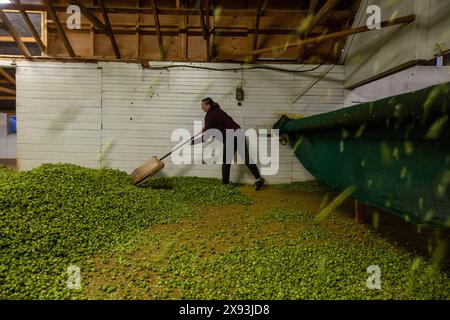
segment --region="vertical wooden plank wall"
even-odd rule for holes
[[[177,128],[186,128],[193,133],[193,122],[202,120],[204,115],[200,108],[200,100],[209,95],[220,104],[243,128],[270,129],[283,113],[305,116],[331,111],[342,107],[344,95],[343,84],[343,66],[337,66],[294,104],[292,98],[323,72],[327,66],[322,66],[312,72],[291,74],[268,70],[220,71],[186,68],[178,68],[166,70],[143,69],[137,64],[99,62],[91,65],[83,64],[33,63],[18,68],[18,97],[18,152],[22,169],[29,169],[43,162],[58,160],[96,167],[112,167],[129,172],[153,155],[162,156],[175,144],[170,141],[172,131]],[[313,179],[292,154],[290,146],[280,146],[279,174],[267,177],[271,184]],[[166,166],[160,176],[187,176],[220,177],[221,173],[220,165],[173,165],[169,159],[165,160]],[[231,180],[238,182],[251,182],[252,178],[245,167],[234,165],[232,169]],[[210,64],[194,63],[198,67],[229,68],[240,68],[239,64]],[[245,99],[239,107],[235,97],[235,88],[242,85],[245,92]],[[315,66],[303,65],[278,65],[283,69],[308,70]],[[151,66],[166,66],[176,64],[159,62]]]
[[[100,167],[100,162],[98,152],[101,146],[101,71],[96,64],[54,63],[27,62],[22,61],[18,63],[16,74],[17,84],[16,112],[18,120],[17,125],[17,150],[18,168],[24,170],[32,168],[42,163],[68,162],[89,167]]]

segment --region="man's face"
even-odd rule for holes
[[[201,107],[204,112],[208,112],[209,108],[209,105],[207,103],[203,102],[201,103]]]

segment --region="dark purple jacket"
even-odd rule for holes
[[[206,114],[205,119],[205,131],[209,129],[219,129],[225,137],[226,129],[231,129],[235,130],[241,128],[240,125],[235,122],[226,112],[222,110],[218,104],[214,104],[214,106],[210,108]]]

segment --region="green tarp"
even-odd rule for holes
[[[292,120],[283,116],[273,127],[280,130],[280,135],[288,134],[296,155],[307,170],[319,180],[324,181],[336,190],[344,191],[348,188],[354,188],[353,197],[369,205],[384,209],[413,223],[450,227],[450,126],[448,121],[450,106],[450,82],[421,90],[302,119]]]

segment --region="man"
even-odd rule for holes
[[[250,162],[248,149],[248,145],[240,125],[235,122],[228,114],[221,109],[219,105],[210,98],[206,98],[201,101],[201,108],[206,113],[204,126],[202,132],[204,133],[210,129],[217,129],[222,133],[223,141],[223,147],[222,180],[223,184],[229,184],[231,164],[232,159],[238,149],[239,156],[244,159],[246,165],[256,180],[254,185],[256,191],[259,191],[265,182],[265,179],[261,177],[257,165]],[[227,145],[227,135],[226,133],[227,129],[233,130],[237,132],[237,136],[234,136],[234,141],[230,141]],[[238,146],[238,138],[243,138],[245,150],[243,153]],[[201,141],[202,138],[193,141],[192,144],[195,144]]]

